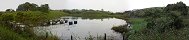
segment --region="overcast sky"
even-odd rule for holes
[[[10,8],[12,9],[16,9],[18,5],[23,3],[28,2],[35,3],[39,5],[44,4],[49,4],[50,8],[53,9],[93,9],[98,10],[103,9],[108,11],[117,12],[128,10],[139,9],[153,7],[163,7],[167,5],[168,4],[175,3],[181,1],[183,1],[188,7],[189,5],[189,0],[0,0],[0,11],[3,11]]]

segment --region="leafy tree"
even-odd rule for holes
[[[155,18],[151,17],[147,18],[146,22],[147,20],[148,24],[147,22],[147,28],[152,30],[160,32],[164,32],[165,30],[174,29],[178,29],[182,27],[183,26],[182,21],[179,17],[178,19],[178,16],[170,15],[171,16],[163,15],[165,16],[160,16]]]
[[[48,13],[50,9],[49,10],[49,5],[47,4],[41,5],[40,7],[36,4],[27,2],[23,4],[20,4],[16,10],[17,11],[39,11]]]
[[[184,24],[181,22],[183,22],[182,18],[183,16],[181,15],[187,15],[188,11],[188,9],[186,5],[182,2],[178,2],[175,4],[169,4],[162,10],[156,10],[158,9],[154,10],[150,10],[145,12],[146,14],[144,15],[148,18],[145,20],[149,23],[147,23],[147,28],[153,30],[160,32],[162,32],[168,29],[178,29],[184,27]]]
[[[151,30],[153,30],[159,32],[164,32],[165,30],[174,29],[178,29],[182,27],[183,27],[181,16],[182,15],[178,15],[177,16],[178,12],[171,12],[167,13],[166,11],[166,13],[160,10],[159,11],[157,10],[154,11],[146,12],[146,16],[147,16],[146,20],[148,23],[147,24],[147,28]]]
[[[19,5],[17,9],[15,10],[18,11],[37,11],[38,4],[37,6],[37,4],[33,4],[32,2],[32,4],[28,2],[25,3],[20,5]]]
[[[188,7],[186,6],[187,5],[182,2],[178,2],[175,4],[168,4],[165,8],[165,12],[169,12],[176,11],[181,12],[181,15],[187,15],[188,13]]]
[[[49,5],[47,4],[43,4],[45,5],[41,5],[39,8],[40,11],[48,13],[49,11]]]
[[[159,11],[159,12],[163,11],[163,7],[155,7],[151,8],[142,9],[138,10],[140,9],[136,10],[128,11],[122,12],[128,15],[127,16],[134,18],[141,18],[142,16],[142,18],[150,16],[151,13],[148,12],[152,12],[153,13]]]

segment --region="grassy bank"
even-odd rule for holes
[[[27,40],[29,39],[25,37],[21,37],[23,36],[19,34],[9,28],[6,27],[8,26],[0,25],[0,40]]]
[[[131,30],[138,31],[139,31],[143,30],[146,26],[147,22],[145,22],[144,18],[128,18],[126,21],[131,24]],[[116,26],[112,28],[112,30],[116,30],[115,31],[123,33],[124,32],[128,32],[128,30],[127,25],[119,25],[121,26]]]
[[[63,12],[59,11],[49,11],[51,12],[47,14],[47,17],[49,20],[58,18],[63,16],[67,16],[67,14]]]
[[[111,14],[101,13],[92,13],[94,14],[90,13],[82,13],[78,14],[65,14],[68,16],[72,16],[79,17],[92,19],[96,19],[109,18],[117,17],[121,17],[122,15]]]
[[[0,16],[1,24],[5,24],[7,26],[1,25],[0,26],[0,40],[57,40],[59,39],[55,36],[47,36],[49,37],[43,36],[38,36],[34,33],[32,28],[29,27],[32,27],[37,26],[44,22],[48,20],[54,19],[64,16],[64,12],[52,11],[48,12],[50,13],[45,13],[38,11],[19,11],[15,12],[6,12],[1,15]],[[7,23],[5,22],[11,22],[13,21],[17,23],[20,23],[28,26],[27,27],[25,30],[26,31],[16,30],[12,30],[14,29],[18,29],[16,28],[12,28],[12,26],[11,26]],[[49,34],[47,35],[51,35],[53,34]]]
[[[0,40],[58,40],[58,37],[52,35],[52,34],[48,33],[46,34],[50,36],[39,36],[34,33],[32,32],[34,31],[30,31],[33,29],[27,29],[23,31],[18,32],[18,31],[12,29],[14,28],[10,28],[10,27],[6,25],[0,24]]]

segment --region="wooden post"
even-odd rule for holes
[[[73,40],[73,36],[71,34],[71,40]]]
[[[125,32],[123,32],[123,36],[122,34],[123,38],[123,40],[127,40],[125,38]]]
[[[69,22],[69,25],[73,25],[73,22]]]
[[[69,22],[67,21],[69,20],[65,20],[65,23]]]
[[[104,40],[106,40],[106,33],[104,33]]]
[[[46,32],[46,38],[45,39],[49,38],[48,37],[48,32]]]
[[[77,21],[74,21],[74,24],[77,24]]]

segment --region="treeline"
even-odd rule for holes
[[[142,9],[137,9],[129,11],[126,11],[122,13],[124,14],[128,14],[125,16],[128,16],[132,18],[136,18],[141,17],[139,18],[146,17],[146,14],[149,12],[153,12],[159,10],[163,12],[169,12],[167,13],[174,12],[183,12],[179,14],[186,15],[188,14],[188,11],[189,7],[187,6],[185,6],[187,5],[182,2],[178,2],[175,4],[169,4],[165,7],[155,7]]]
[[[164,7],[154,7],[150,8],[140,9],[130,10],[132,11],[126,11],[121,14],[127,14],[124,16],[128,16],[130,18],[144,18],[147,11],[148,12],[152,12],[158,10],[162,10],[163,12]]]
[[[16,11],[39,11],[43,12],[48,13],[50,9],[48,4],[46,4],[39,6],[38,5],[33,3],[26,2],[22,4],[21,4],[17,7]],[[14,10],[12,9],[7,9],[6,12],[14,12]]]
[[[84,13],[85,15],[85,13],[90,14],[94,14],[98,13],[96,14],[105,13],[110,14],[114,12],[106,11],[102,10],[104,9],[99,10],[95,10],[89,9],[90,10],[85,9],[79,10],[80,9],[75,9],[69,10],[65,9],[61,11],[63,11],[63,12],[71,14],[80,14]]]
[[[117,13],[115,13],[108,11],[104,11],[103,9],[99,10],[85,9],[80,9],[82,10],[77,9],[67,10],[69,9],[66,9],[62,10],[58,10],[56,11],[60,11],[68,14],[66,15],[69,16],[73,16],[85,18],[95,19],[93,18],[97,19],[95,18],[99,19],[104,18],[109,18],[114,17],[119,18],[117,17],[121,18],[122,17],[121,13],[119,16]]]

